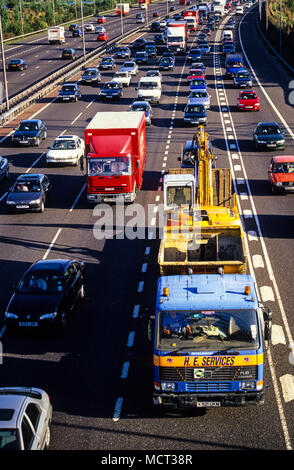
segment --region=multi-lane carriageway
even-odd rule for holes
[[[167,414],[161,414],[152,406],[152,351],[144,339],[140,315],[153,306],[157,272],[157,254],[159,243],[156,231],[158,206],[162,201],[162,178],[168,168],[177,166],[182,144],[193,134],[193,128],[183,127],[183,109],[187,99],[188,89],[185,76],[188,70],[184,57],[178,57],[174,71],[163,73],[163,94],[161,104],[154,107],[153,125],[147,129],[147,160],[143,187],[136,202],[151,214],[145,239],[122,238],[119,224],[117,238],[100,240],[95,238],[93,229],[100,216],[86,201],[84,178],[78,168],[47,168],[44,157],[47,147],[57,135],[70,131],[81,136],[87,123],[97,111],[126,110],[136,94],[135,87],[139,79],[152,64],[140,68],[139,74],[119,102],[100,102],[97,89],[82,86],[83,100],[77,103],[60,103],[54,99],[55,93],[30,111],[48,124],[48,138],[39,149],[11,147],[10,137],[1,139],[1,155],[8,156],[10,163],[10,182],[1,182],[0,210],[1,214],[1,312],[5,312],[10,290],[34,260],[58,257],[72,257],[85,261],[87,269],[87,298],[78,308],[74,321],[64,333],[55,335],[29,331],[10,332],[0,325],[3,356],[0,385],[30,385],[39,386],[49,392],[54,408],[50,449],[188,450],[197,449],[247,450],[292,449],[294,440],[293,341],[294,322],[292,312],[294,304],[292,258],[294,250],[293,195],[277,196],[270,193],[267,181],[267,168],[272,152],[255,152],[252,142],[253,129],[258,121],[278,121],[285,130],[287,143],[285,154],[293,154],[293,109],[288,98],[290,77],[265,47],[256,30],[257,7],[253,7],[242,17],[238,17],[234,34],[238,49],[242,50],[255,77],[254,87],[261,97],[260,113],[239,113],[236,108],[237,91],[232,86],[232,82],[224,78],[223,58],[218,49],[221,28],[211,36],[212,53],[205,59],[207,76],[212,103],[207,126],[220,166],[230,165],[246,235],[251,273],[255,276],[261,301],[273,310],[273,342],[265,357],[265,405],[258,407],[226,408]],[[26,172],[45,172],[52,180],[54,191],[48,207],[43,214],[7,214],[5,208],[5,193],[18,174]],[[103,73],[103,82],[110,77],[112,73]],[[191,45],[196,37],[193,33],[188,41]]]

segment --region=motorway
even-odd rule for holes
[[[149,219],[139,221],[146,233],[146,238],[130,240],[122,235],[124,229],[120,220],[116,221],[116,237],[99,240],[94,229],[102,214],[86,203],[85,180],[78,167],[47,168],[44,157],[47,147],[58,134],[70,132],[82,136],[86,125],[97,111],[127,110],[136,93],[135,88],[139,78],[156,63],[140,67],[140,72],[119,102],[104,103],[99,98],[97,88],[82,86],[83,100],[76,103],[60,103],[54,99],[36,112],[48,124],[48,139],[37,149],[12,148],[10,138],[1,141],[1,154],[10,160],[10,180],[1,182],[0,207],[1,220],[0,253],[2,276],[0,298],[1,312],[5,312],[11,290],[31,263],[38,259],[72,257],[85,262],[87,271],[86,298],[77,308],[74,320],[64,332],[54,335],[31,330],[11,332],[0,326],[3,357],[0,385],[22,385],[42,387],[49,393],[53,406],[50,449],[79,450],[291,450],[294,444],[293,337],[294,274],[291,268],[291,254],[294,250],[293,195],[272,195],[267,180],[267,166],[274,152],[256,152],[252,142],[252,134],[257,122],[274,120],[280,123],[285,132],[287,144],[284,154],[294,155],[293,130],[293,108],[288,99],[288,86],[291,78],[265,47],[256,30],[257,7],[253,7],[242,17],[238,16],[234,34],[237,49],[243,52],[255,76],[254,88],[262,99],[259,113],[238,112],[236,106],[238,91],[233,88],[232,81],[224,78],[224,59],[218,50],[222,26],[210,38],[212,53],[204,59],[212,106],[209,112],[207,129],[216,154],[218,167],[231,167],[240,211],[246,234],[250,272],[256,279],[260,300],[273,311],[273,342],[265,357],[265,404],[260,406],[163,413],[154,408],[152,402],[152,351],[144,336],[141,316],[147,307],[152,310],[158,273],[157,256],[159,241],[156,230],[158,205],[162,202],[162,178],[168,168],[180,166],[177,159],[186,140],[192,137],[194,129],[183,126],[183,111],[188,95],[186,76],[188,65],[183,57],[177,57],[176,68],[171,72],[163,72],[163,93],[161,103],[154,107],[153,125],[146,130],[147,158],[143,185],[136,202],[149,212]],[[49,204],[43,214],[6,214],[5,193],[17,175],[26,171],[46,173],[52,181],[54,190]],[[104,82],[112,76],[112,72],[102,72]],[[131,205],[125,224],[133,217]],[[190,34],[189,45],[194,42],[197,34]]]

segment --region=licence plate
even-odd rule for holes
[[[247,109],[252,109],[254,107],[252,106],[246,106]]]
[[[64,97],[63,100],[69,100],[69,97]]]
[[[29,205],[16,205],[16,208],[19,209],[28,209],[29,207]]]
[[[19,322],[19,326],[30,327],[34,327],[38,326],[38,323],[36,322]]]
[[[197,402],[196,405],[198,407],[220,407],[221,405],[221,403],[219,402]]]
[[[22,144],[28,143],[28,140],[20,140],[20,143],[24,143]]]
[[[276,144],[267,144],[267,147],[276,147]]]

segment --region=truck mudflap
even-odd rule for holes
[[[153,395],[153,401],[154,405],[163,407],[180,409],[200,407],[205,408],[212,407],[216,407],[254,405],[258,404],[260,405],[264,404],[263,391],[256,391],[252,392],[247,392],[219,394],[205,394],[201,395],[189,394],[160,393],[156,392]]]

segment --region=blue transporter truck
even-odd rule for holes
[[[255,284],[252,277],[246,274],[181,274],[162,276],[158,279],[155,315],[151,321],[154,343],[153,359],[154,377],[153,401],[155,405],[171,408],[237,406],[263,403],[263,378],[264,350],[270,340],[271,334],[271,312],[259,304]]]

